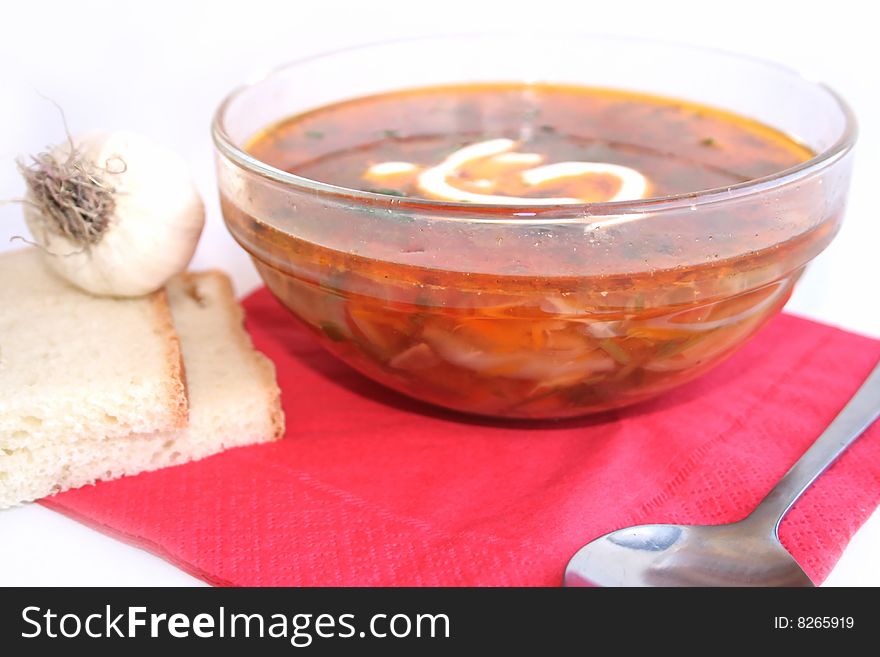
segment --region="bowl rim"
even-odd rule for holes
[[[847,155],[854,147],[858,134],[858,123],[854,112],[845,99],[830,86],[807,75],[800,70],[759,57],[711,46],[699,45],[657,38],[585,33],[566,33],[565,37],[622,42],[634,42],[723,55],[774,69],[826,92],[843,115],[844,125],[841,134],[835,142],[808,160],[765,176],[726,186],[626,201],[555,204],[487,204],[405,197],[361,190],[319,181],[278,169],[249,154],[235,143],[226,130],[224,120],[229,107],[238,97],[275,76],[313,61],[349,53],[394,45],[463,38],[472,39],[524,36],[516,32],[463,32],[371,41],[315,53],[264,70],[228,92],[215,111],[211,124],[211,135],[218,152],[241,168],[266,179],[302,190],[368,206],[389,205],[398,209],[474,222],[531,224],[583,222],[586,217],[627,216],[637,220],[641,216],[723,203],[791,185],[826,169]],[[529,38],[560,36],[546,32],[537,34],[529,32]]]

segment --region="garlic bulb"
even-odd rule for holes
[[[160,289],[170,277],[185,269],[192,257],[204,223],[204,204],[192,181],[186,163],[179,155],[143,136],[126,132],[110,132],[73,139],[33,158],[30,164],[19,163],[27,184],[24,211],[26,222],[34,240],[41,246],[48,264],[59,274],[82,289],[97,295],[118,296],[139,296]]]

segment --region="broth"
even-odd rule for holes
[[[325,107],[283,121],[252,140],[247,151],[277,168],[312,179],[350,188],[415,197],[425,197],[416,186],[411,172],[364,178],[368,166],[389,162],[406,162],[429,166],[438,163],[462,146],[500,137],[517,141],[520,153],[538,153],[549,162],[576,161],[606,162],[629,167],[644,173],[651,182],[651,196],[662,196],[728,186],[781,171],[812,157],[814,153],[785,135],[759,123],[727,112],[671,99],[614,90],[570,86],[494,84],[428,88],[362,98]],[[561,196],[560,186],[544,185],[522,194],[536,198]],[[607,201],[600,188],[590,201]]]
[[[224,197],[224,215],[244,244],[262,244],[255,260],[270,288],[334,353],[373,378],[410,395],[444,406],[481,414],[534,418],[571,416],[633,403],[696,376],[727,354],[785,303],[804,263],[824,248],[836,230],[836,222],[823,222],[804,232],[766,212],[735,217],[707,214],[700,229],[705,239],[681,239],[674,219],[650,229],[652,217],[591,231],[589,226],[537,228],[525,238],[514,224],[465,235],[444,223],[420,242],[388,220],[370,224],[377,230],[355,235],[356,227],[337,227],[363,248],[340,250],[292,235],[242,211]],[[548,198],[563,204],[655,197],[730,186],[780,171],[809,159],[814,154],[800,143],[760,123],[724,111],[670,99],[612,90],[546,85],[484,84],[411,90],[346,101],[287,119],[254,136],[245,150],[278,169],[326,183],[394,196],[396,205],[405,209],[410,199],[480,202],[483,197],[521,207]],[[780,234],[773,249],[753,248],[768,232]],[[443,258],[438,258],[430,240],[443,241]],[[550,240],[555,248],[535,248]]]

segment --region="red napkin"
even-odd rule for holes
[[[774,320],[730,360],[696,382],[643,405],[586,419],[533,426],[477,420],[431,408],[382,388],[325,354],[264,289],[244,301],[255,344],[276,363],[288,427],[286,438],[274,444],[236,449],[202,461],[76,490],[45,500],[44,504],[162,556],[210,583],[230,585],[558,585],[569,556],[590,539],[623,526],[649,522],[722,523],[739,519],[752,509],[841,409],[880,357],[880,342],[784,314]],[[858,440],[800,501],[781,526],[782,541],[816,582],[825,578],[853,534],[880,502],[880,423]]]

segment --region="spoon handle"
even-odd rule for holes
[[[834,420],[801,458],[795,463],[746,520],[746,522],[764,524],[776,534],[780,521],[808,487],[880,416],[880,364],[879,362],[856,393]]]

